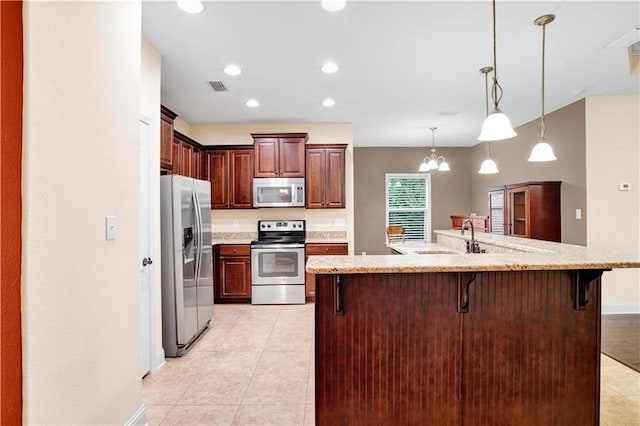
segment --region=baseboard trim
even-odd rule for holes
[[[611,304],[609,305],[602,305],[601,313],[605,315],[610,314],[640,314],[640,304]]]
[[[165,354],[164,349],[160,349],[155,355],[153,362],[153,364],[151,367],[151,373],[158,371],[165,363]]]
[[[125,424],[125,426],[144,426],[148,424],[146,409],[143,404],[129,419]]]

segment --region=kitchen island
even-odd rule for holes
[[[436,231],[438,242],[433,245],[397,244],[393,249],[407,256],[310,256],[306,271],[317,274],[315,358],[316,424],[354,424],[523,425],[597,425],[599,421],[600,315],[601,274],[612,268],[639,268],[640,260],[632,256],[577,246],[476,233],[479,245],[487,253],[463,254],[466,237],[452,231]]]

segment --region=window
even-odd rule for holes
[[[424,241],[431,242],[430,174],[386,174],[386,225],[399,225],[404,227],[406,240]]]

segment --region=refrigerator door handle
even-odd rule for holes
[[[195,239],[195,244],[196,251],[195,256],[195,274],[194,278],[196,286],[197,287],[198,280],[200,275],[200,262],[202,238],[201,231],[200,212],[200,208],[197,196],[195,189],[192,189],[192,199],[194,207],[194,222],[196,230],[194,237]]]
[[[198,281],[200,278],[200,270],[202,266],[202,245],[203,241],[202,228],[202,213],[200,209],[200,199],[198,196],[198,192],[194,187],[193,192],[193,203],[195,208],[196,220],[196,234],[197,238],[196,245],[196,286],[198,285]]]

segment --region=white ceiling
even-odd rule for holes
[[[485,83],[479,68],[492,64],[492,7],[490,1],[351,1],[340,13],[325,12],[316,1],[223,1],[205,2],[205,12],[194,16],[181,11],[173,1],[142,2],[143,35],[162,55],[162,103],[191,124],[278,122],[353,122],[355,146],[424,146],[432,143],[429,127],[436,126],[436,146],[474,146],[485,114]],[[590,95],[640,94],[640,76],[630,74],[626,48],[604,48],[607,43],[640,24],[640,1],[497,1],[497,68],[504,95],[500,105],[515,127],[541,116],[541,28],[533,24],[535,17],[554,13],[557,19],[547,26],[546,57],[546,113]],[[331,76],[319,71],[325,60],[334,60],[341,69]],[[224,65],[235,62],[244,72],[232,78],[223,73]],[[229,92],[213,92],[207,81],[223,81]],[[244,104],[249,97],[259,99],[261,106],[252,110]],[[336,105],[330,109],[320,105],[327,96],[335,99]],[[442,112],[458,111],[456,116],[442,116]]]

